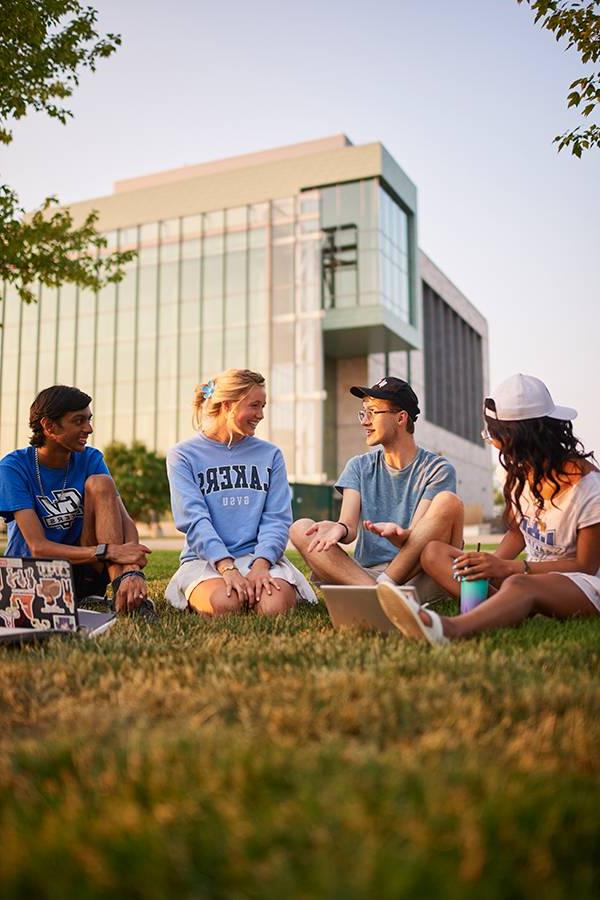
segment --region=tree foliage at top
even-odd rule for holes
[[[8,144],[12,141],[14,123],[31,112],[42,112],[64,124],[73,115],[65,103],[73,94],[83,70],[95,71],[98,60],[110,56],[122,42],[117,34],[99,35],[96,27],[97,11],[74,0],[0,0],[0,143]],[[14,285],[22,301],[31,302],[36,299],[33,285],[37,282],[54,287],[66,282],[98,291],[105,283],[122,279],[122,266],[132,258],[132,252],[102,254],[108,243],[96,230],[97,214],[92,211],[79,227],[75,227],[70,211],[56,208],[58,200],[49,196],[32,215],[26,216],[15,192],[9,185],[0,184],[0,280]]]
[[[582,64],[596,66],[600,59],[600,0],[516,0],[519,4],[526,3],[535,14],[535,22],[555,35],[556,40],[567,39],[567,50],[575,48],[581,58]],[[593,113],[600,102],[600,71],[597,70],[581,76],[570,85],[567,97],[568,107],[578,108],[584,120],[578,126],[555,137],[553,142],[558,144],[559,151],[567,146],[576,157],[581,157],[583,151],[595,147],[600,147],[600,126],[594,123],[587,124],[589,116]]]

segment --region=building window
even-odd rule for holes
[[[481,413],[483,397],[482,337],[444,301],[429,285],[423,282],[424,353],[425,371],[425,413],[428,421],[475,443],[480,443]]]
[[[343,306],[355,306],[357,302],[357,287],[358,259],[357,228],[355,224],[323,228],[322,265],[322,275],[323,307],[327,309]]]

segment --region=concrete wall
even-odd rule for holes
[[[337,470],[333,477],[341,472],[349,458],[355,455],[366,452],[367,448],[364,439],[363,430],[357,419],[357,413],[361,405],[360,400],[349,393],[350,387],[357,385],[368,385],[367,357],[357,357],[337,360],[336,371],[336,400],[337,446],[336,450],[337,464]]]

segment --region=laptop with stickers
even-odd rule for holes
[[[52,635],[79,632],[91,637],[98,635],[109,628],[116,619],[115,613],[78,609],[74,589],[72,567],[68,561],[57,559],[43,559],[8,557],[0,557],[0,643],[40,640]]]

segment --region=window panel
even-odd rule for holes
[[[200,238],[184,240],[181,245],[181,259],[184,260],[198,259],[201,255],[202,247],[202,243]]]
[[[219,372],[224,368],[222,355],[223,347],[223,334],[221,330],[210,330],[204,329],[202,333],[202,342],[201,365],[202,369],[201,378],[203,381],[213,376]]]
[[[288,472],[294,472],[295,452],[294,428],[295,424],[295,411],[293,403],[278,402],[275,398],[270,405],[270,439],[282,450]],[[275,395],[275,389],[272,394]]]
[[[258,228],[249,232],[248,237],[248,243],[250,248],[261,248],[266,246],[267,242],[267,228]]]
[[[295,229],[293,223],[285,223],[287,224],[274,225],[272,231],[272,240],[277,241],[281,239],[294,238]]]
[[[294,218],[294,198],[283,198],[285,199],[273,200],[271,205],[272,213],[272,222],[276,223]]]
[[[156,266],[145,266],[139,269],[139,308],[140,312],[139,316],[140,320],[144,319],[147,327],[149,320],[153,320],[157,301],[157,284],[158,270]],[[122,309],[129,307],[130,303],[122,303],[121,293],[119,296],[119,308]]]
[[[360,209],[361,202],[360,189],[360,182],[345,184],[339,186],[340,195],[339,202],[339,216],[341,224],[358,224],[361,218]]]
[[[294,392],[295,333],[293,323],[282,323],[274,322],[272,333],[272,372],[271,376],[273,396],[289,394]]]
[[[193,300],[199,302],[201,294],[201,264],[199,259],[187,259],[182,261],[181,266],[181,298],[183,302]]]
[[[160,302],[162,306],[165,303],[172,303],[177,301],[179,289],[179,265],[175,262],[161,263],[160,272]]]
[[[246,249],[248,243],[246,231],[237,231],[239,232],[228,233],[226,236],[226,240],[225,244],[226,248],[226,253],[230,254],[236,251],[242,251]]]
[[[246,317],[246,298],[245,294],[238,294],[236,295],[228,295],[225,304],[225,324],[226,330],[233,327],[241,326],[245,327]]]
[[[261,324],[250,323],[248,330],[248,366],[253,370],[266,374],[268,369],[269,357],[269,326],[267,323]]]
[[[223,255],[205,257],[203,263],[203,297],[222,296],[223,292]]]
[[[264,291],[267,289],[268,280],[267,257],[267,251],[263,249],[251,249],[249,252],[248,269],[249,279],[249,289],[251,292]]]
[[[159,257],[158,246],[152,246],[150,247],[141,247],[138,252],[138,260],[140,266],[148,266],[157,265]]]
[[[202,216],[200,214],[184,217],[181,219],[181,233],[184,245],[188,240],[189,238],[198,237],[202,232]]]
[[[225,276],[225,283],[227,294],[236,294],[245,292],[246,288],[246,252],[231,252],[226,255],[225,260],[226,269]]]
[[[158,244],[159,238],[159,222],[154,222],[140,226],[139,231],[139,238],[140,244]]]
[[[295,302],[294,286],[291,284],[273,287],[273,315],[276,316],[293,314],[294,310]]]
[[[216,210],[218,211],[208,212],[203,214],[203,227],[204,235],[209,235],[218,232],[222,232],[224,228],[224,214],[223,210]]]
[[[318,216],[319,210],[319,191],[313,191],[311,192],[301,192],[298,202],[298,209],[299,215],[314,215]]]
[[[224,251],[224,234],[216,234],[218,235],[206,236],[204,237],[202,245],[204,257],[212,257],[222,255]]]
[[[324,228],[334,227],[338,225],[337,194],[337,190],[336,186],[332,186],[321,189],[321,223]]]
[[[138,242],[138,231],[137,227],[123,228],[119,232],[119,247],[121,250],[126,249],[130,249],[137,246]]]
[[[199,329],[188,329],[182,328],[179,337],[179,374],[181,379],[189,383],[197,381],[200,376],[200,358],[201,336]]]
[[[246,368],[246,329],[243,327],[228,327],[225,332],[225,368],[233,367],[238,368]]]
[[[190,331],[199,330],[201,322],[201,305],[199,300],[183,301],[180,308],[180,333],[184,334]]]
[[[272,249],[272,277],[274,286],[280,286],[293,283],[294,277],[294,248],[293,244],[274,246]]]
[[[255,323],[259,323],[267,321],[269,317],[269,299],[266,292],[251,292],[248,297],[249,319],[250,324]]]
[[[480,443],[479,430],[479,416],[470,414],[471,410],[479,411],[483,402],[482,339],[430,286],[423,282],[423,296],[425,403],[426,416],[429,421],[475,443]],[[449,360],[459,358],[462,364],[458,367],[449,365]]]
[[[253,227],[267,224],[269,221],[269,202],[254,204],[249,207],[249,226],[253,228]]]
[[[118,298],[118,306],[119,310],[131,308],[135,305],[137,276],[135,271],[129,271],[125,276],[121,282],[117,284]],[[143,292],[146,293],[146,288]],[[147,271],[153,271],[151,269]]]

